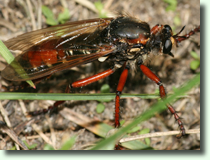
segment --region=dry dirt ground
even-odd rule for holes
[[[71,16],[69,20],[74,21],[93,18],[97,18],[98,16],[93,6],[94,0],[89,0],[90,4],[85,5],[80,3],[75,0],[63,0],[27,1],[0,0],[0,39],[3,41],[23,33],[47,26],[45,17],[41,14],[41,5],[46,5],[52,10],[56,17],[66,7],[69,11]],[[149,23],[151,27],[157,24],[167,24],[172,25],[175,33],[179,32],[183,25],[187,25],[183,33],[184,34],[200,24],[200,5],[198,0],[177,0],[177,6],[174,11],[166,11],[168,4],[161,0],[111,0],[101,1],[108,16],[112,16],[121,13],[125,13],[140,19]],[[48,116],[40,116],[35,122],[40,131],[48,138],[45,139],[32,128],[31,125],[27,125],[19,135],[20,139],[27,139],[28,144],[38,144],[34,149],[42,150],[45,144],[51,141],[55,148],[60,148],[63,142],[74,134],[79,135],[72,149],[84,149],[101,139],[91,132],[66,119],[59,113]],[[160,77],[168,93],[172,92],[174,88],[178,88],[193,77],[201,70],[192,71],[190,68],[190,62],[195,59],[189,53],[194,50],[200,57],[200,34],[198,33],[188,40],[183,42],[179,48],[174,52],[174,58],[167,56],[161,56],[150,61],[149,65],[150,69]],[[86,69],[82,67],[74,70],[68,70],[54,74],[49,80],[43,81],[37,85],[37,90],[31,89],[19,90],[24,92],[55,93],[64,92],[66,85],[76,79],[80,79],[109,68],[108,63],[101,64],[96,62],[91,65],[86,66]],[[187,96],[181,98],[173,103],[174,108],[178,111],[185,125],[186,129],[200,129],[200,85],[187,92]],[[178,140],[174,135],[150,138],[150,146],[157,150],[200,150],[200,133],[188,135]],[[27,121],[23,113],[23,106],[29,111],[37,110],[52,105],[54,101],[16,101],[2,100],[1,102],[7,113],[12,129]],[[96,112],[97,101],[81,101],[77,102],[69,101],[62,105],[78,113],[82,113],[85,116],[98,119],[109,124],[113,124],[114,116],[114,101],[104,103],[105,107],[104,112],[100,114]],[[145,77],[138,69],[135,73],[131,71],[123,92],[126,93],[136,93],[154,94],[158,86]],[[157,132],[163,132],[175,130],[179,130],[178,125],[168,111],[158,114],[139,125],[140,129],[148,128],[150,133]],[[147,110],[147,109],[158,100],[134,98],[122,99],[122,109],[121,118],[128,121]],[[120,73],[120,70],[104,80],[75,91],[83,93],[98,93],[102,84],[106,83],[110,85],[110,91],[114,94]],[[8,137],[6,133],[0,132],[0,149],[6,150],[10,149],[15,145],[13,140]],[[14,84],[5,80],[0,77],[0,85],[10,86]],[[0,72],[5,67],[3,58],[0,56]],[[4,121],[1,113],[0,120]]]

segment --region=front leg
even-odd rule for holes
[[[156,83],[159,87],[160,95],[161,99],[164,99],[166,97],[166,93],[162,83],[158,77],[147,67],[140,62],[140,64],[139,62],[140,68],[145,75],[150,79]],[[181,131],[181,134],[176,136],[179,138],[185,135],[185,129],[183,124],[180,118],[174,108],[169,104],[165,105],[167,106],[171,113],[172,114],[173,114],[176,121],[177,121]]]
[[[99,80],[107,77],[113,73],[114,73],[116,69],[115,68],[111,68],[99,73],[89,77],[79,80],[76,81],[66,87],[65,93],[70,93],[71,88],[77,88],[85,86],[94,82],[99,81]],[[58,108],[59,105],[65,102],[66,101],[57,101],[51,106],[50,106],[46,109],[30,112],[29,111],[29,115],[34,116],[47,113],[52,111]]]
[[[120,121],[119,123],[120,115],[120,96],[121,94],[127,79],[128,73],[128,71],[130,67],[129,65],[126,65],[125,68],[121,74],[118,84],[116,91],[115,106],[115,128],[121,127],[120,126]]]

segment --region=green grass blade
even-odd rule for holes
[[[14,57],[7,48],[1,40],[0,41],[0,53],[2,56],[7,62],[7,63],[11,63],[14,59]]]
[[[13,61],[14,61],[15,58],[14,57],[4,44],[0,39],[0,53],[2,56],[7,62],[9,64]],[[25,72],[19,64],[20,63],[13,63],[12,67],[16,70],[14,71],[17,71],[17,73],[20,75],[22,75],[20,74],[26,75],[28,74],[23,74]],[[30,80],[27,80],[29,81],[25,81],[32,87],[35,88],[35,87],[34,83]],[[18,72],[19,71],[20,71],[22,72]]]
[[[106,101],[110,100],[109,101],[114,99],[116,95],[115,93],[109,93],[91,94],[81,94],[63,93],[29,93],[11,92],[0,92],[0,100],[15,100],[19,99],[26,100],[53,100],[57,101],[62,100],[91,100]],[[151,94],[152,95],[144,94],[122,94],[121,98],[131,98],[136,97],[144,99],[155,99],[159,98],[159,95],[155,95]]]

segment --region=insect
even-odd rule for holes
[[[178,46],[180,42],[185,40],[200,30],[200,26],[192,30],[188,33],[182,36],[179,34],[184,30],[184,26],[177,34],[173,34],[170,25],[160,25],[158,24],[151,28],[148,23],[144,22],[132,17],[126,16],[121,16],[117,18],[92,19],[74,22],[69,22],[64,24],[27,33],[7,41],[5,43],[10,50],[20,50],[23,54],[18,55],[13,62],[2,71],[2,76],[6,79],[13,81],[17,81],[34,80],[53,74],[53,73],[91,62],[95,60],[103,61],[109,61],[113,64],[111,68],[92,76],[73,82],[66,90],[66,92],[70,92],[70,88],[76,88],[84,86],[104,78],[114,73],[118,69],[122,67],[124,68],[122,72],[116,89],[115,108],[115,127],[120,127],[119,118],[120,120],[120,96],[125,85],[129,70],[138,67],[145,75],[159,86],[160,96],[162,99],[167,96],[165,90],[161,81],[144,63],[150,54],[166,54],[175,57],[171,51],[173,46]],[[168,109],[177,121],[181,131],[180,137],[185,135],[185,128],[180,118],[171,104],[167,104]],[[18,62],[23,68],[14,69],[12,65]],[[51,108],[56,107],[64,101],[58,101]],[[24,73],[20,71],[24,69]]]

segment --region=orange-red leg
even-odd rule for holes
[[[127,65],[121,74],[118,84],[116,92],[115,105],[115,126],[116,128],[120,127],[120,121],[119,123],[120,115],[120,96],[124,87],[128,74],[129,67]]]
[[[109,70],[104,71],[92,76],[79,80],[74,82],[66,88],[65,93],[69,93],[70,92],[70,88],[76,88],[85,86],[91,83],[95,82],[108,76],[115,72],[115,69],[107,69]],[[45,109],[32,112],[29,112],[29,115],[36,116],[34,115],[44,114],[51,111],[56,109],[59,105],[65,102],[66,101],[57,101],[53,104],[54,105],[47,108],[49,109]]]
[[[115,70],[113,69],[109,69],[105,71],[104,71],[89,77],[82,79],[72,83],[71,86],[71,87],[76,88],[88,85],[89,84],[95,82],[108,76],[112,74],[112,72],[113,74]]]
[[[140,64],[140,68],[145,75],[150,79],[156,83],[158,85],[159,85],[160,96],[162,99],[166,97],[166,93],[162,83],[160,80],[149,68],[142,64]],[[182,132],[180,136],[179,134],[178,137],[184,136],[185,134],[185,129],[183,124],[175,110],[170,104],[167,104],[167,106],[170,111],[174,116],[175,120],[177,121],[181,131]]]
[[[197,32],[200,32],[200,26],[196,27],[196,28],[192,30],[188,33],[182,36],[178,36],[182,31],[184,28],[184,26],[182,29],[179,33],[173,36],[175,39],[177,43],[181,43],[180,42],[185,40],[189,38],[191,36]]]

